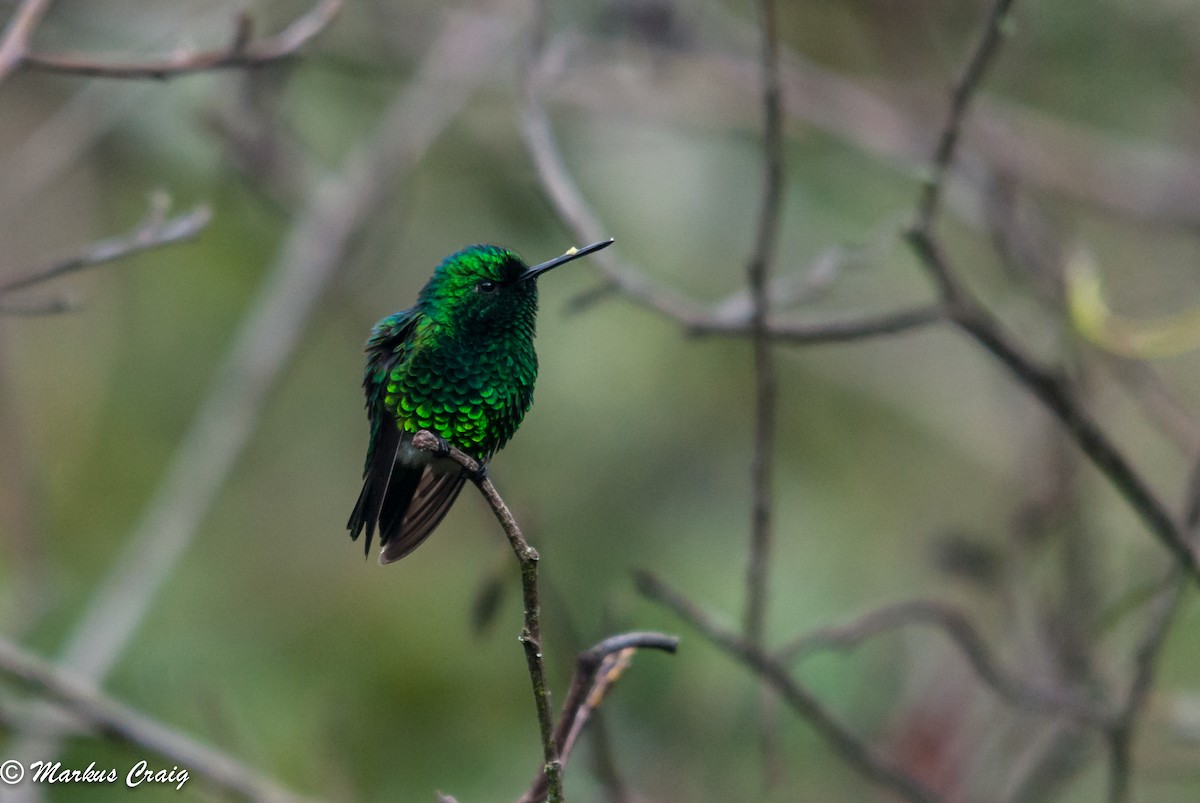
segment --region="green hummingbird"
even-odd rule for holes
[[[482,475],[490,458],[511,439],[531,405],[537,366],[534,339],[538,296],[536,279],[547,271],[612,244],[610,239],[572,250],[531,268],[513,251],[490,245],[472,245],[445,258],[421,291],[415,306],[379,320],[366,344],[366,365],[363,383],[369,427],[363,486],[347,525],[353,541],[365,530],[364,553],[369,554],[373,534],[378,527],[383,565],[401,559],[421,544],[443,519],[469,475],[452,459],[411,446],[413,435],[424,428],[443,440],[443,453],[452,445],[479,461]]]

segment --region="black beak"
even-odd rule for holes
[[[534,279],[538,276],[554,268],[578,258],[582,257],[602,249],[612,244],[615,241],[611,238],[576,249],[572,248],[562,255],[543,263],[530,267],[518,277],[518,281],[524,281]]]

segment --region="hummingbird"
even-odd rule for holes
[[[530,267],[515,252],[493,245],[471,245],[447,257],[438,265],[412,307],[385,317],[374,326],[365,347],[366,363],[363,385],[370,431],[361,492],[346,526],[353,541],[365,530],[364,554],[369,554],[374,531],[379,530],[381,564],[397,561],[416,549],[444,518],[467,479],[481,480],[490,458],[510,440],[531,406],[538,365],[534,342],[538,296],[537,279],[547,271],[611,245],[612,238],[568,251],[555,259]],[[452,445],[477,460],[481,470],[472,476],[446,455]],[[441,454],[413,447],[413,435],[427,429],[440,439]]]

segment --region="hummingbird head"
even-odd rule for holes
[[[605,247],[614,241],[610,239],[578,249],[573,248],[555,259],[530,267],[515,252],[493,245],[477,245],[469,246],[445,258],[421,292],[418,302],[425,314],[451,328],[482,335],[499,335],[519,330],[532,336],[537,307],[537,277],[549,270]]]

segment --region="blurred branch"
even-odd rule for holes
[[[1148,419],[1174,445],[1186,456],[1193,458],[1200,456],[1200,423],[1184,401],[1177,396],[1167,385],[1152,365],[1140,360],[1132,360],[1101,352],[1102,362],[1140,406]]]
[[[101,59],[88,55],[68,53],[50,54],[28,52],[27,47],[18,62],[21,66],[31,69],[90,77],[121,79],[166,79],[199,72],[236,68],[254,68],[292,56],[303,46],[328,26],[342,6],[343,0],[321,0],[277,34],[256,40],[252,39],[252,20],[244,14],[236,18],[234,34],[228,46],[217,50],[197,52],[181,52],[174,55],[137,61],[124,61],[117,59]]]
[[[843,650],[855,648],[864,641],[883,632],[910,625],[923,624],[932,626],[945,635],[967,660],[978,677],[1001,698],[1018,707],[1045,715],[1058,715],[1088,726],[1101,728],[1109,725],[1113,718],[1108,711],[1088,699],[1058,690],[1033,686],[1002,668],[985,641],[964,614],[938,601],[913,600],[878,608],[845,625],[821,628],[802,635],[776,652],[778,660],[790,663],[822,650]]]
[[[773,321],[765,333],[773,342],[792,345],[811,345],[851,342],[912,331],[947,319],[941,305],[924,305],[892,312],[870,313],[850,313],[841,318],[831,317],[819,320]],[[752,335],[752,331],[742,322],[712,321],[688,327],[689,334],[701,336],[713,335],[740,336]]]
[[[1108,803],[1126,803],[1130,798],[1130,777],[1132,766],[1132,747],[1136,729],[1153,685],[1158,661],[1179,608],[1187,582],[1182,569],[1177,566],[1172,569],[1168,587],[1162,594],[1134,654],[1134,673],[1123,704],[1107,730],[1109,774]]]
[[[966,128],[970,141],[960,162],[969,165],[982,163],[1022,184],[1065,196],[1111,213],[1159,225],[1191,227],[1200,216],[1200,157],[1185,148],[1120,136],[996,98],[977,96]],[[575,36],[560,58],[571,60],[572,69],[552,86],[549,99],[600,118],[620,113],[652,120],[731,131],[749,131],[758,76],[755,60],[734,52],[646,47],[639,54],[637,42],[624,41],[619,62],[604,39]],[[928,165],[931,125],[924,103],[914,103],[910,83],[871,82],[833,71],[786,49],[782,52],[783,102],[789,125],[822,131],[874,158],[884,158],[905,171]],[[965,180],[955,182],[955,191],[977,196],[977,178],[969,169]]]
[[[6,301],[0,301],[0,316],[32,317],[50,316],[79,311],[81,307],[64,298],[54,298],[43,301],[11,303]]]
[[[298,803],[306,799],[287,791],[278,782],[259,773],[226,754],[197,742],[176,730],[172,729],[105,695],[83,677],[56,667],[0,637],[0,671],[20,679],[34,687],[38,693],[63,705],[73,714],[107,734],[152,751],[219,788],[256,801],[273,801],[277,803]]]
[[[981,39],[972,53],[952,92],[948,114],[940,133],[930,173],[923,187],[917,206],[918,221],[931,222],[938,214],[945,184],[956,153],[967,111],[998,48],[1014,0],[996,0],[983,27]]]
[[[998,0],[992,7],[981,38],[953,92],[950,109],[939,139],[929,180],[923,184],[917,204],[917,218],[905,235],[937,289],[949,319],[996,357],[1061,421],[1081,449],[1124,497],[1158,539],[1192,575],[1200,577],[1200,564],[1194,551],[1161,500],[1076,399],[1074,390],[1065,378],[1044,367],[1022,349],[963,284],[942,249],[933,229],[969,103],[996,51],[1012,0]]]
[[[599,706],[610,689],[619,680],[637,649],[654,649],[674,653],[678,645],[678,638],[657,633],[633,632],[610,637],[578,655],[574,674],[554,735],[561,763],[564,768],[571,754],[578,737],[590,716]],[[547,795],[547,779],[544,772],[540,772],[529,790],[518,803],[540,803]]]
[[[769,276],[778,246],[784,183],[783,122],[779,69],[778,27],[774,0],[758,0],[760,69],[763,126],[762,143],[764,176],[752,250],[745,269],[751,305],[749,320],[754,386],[753,443],[750,467],[751,505],[749,541],[744,578],[745,600],[743,632],[748,644],[757,649],[764,649],[770,583],[769,572],[773,547],[773,487],[774,449],[778,399],[778,382],[772,339],[768,329],[771,302]],[[771,727],[772,709],[764,696],[759,703],[759,736],[768,786],[777,778],[780,765],[778,733]]]
[[[1153,682],[1154,670],[1182,594],[1185,573],[1196,579],[1200,571],[1191,538],[1200,515],[1200,482],[1194,476],[1186,513],[1186,526],[1180,526],[1151,488],[1099,426],[1087,415],[1068,379],[1041,366],[1021,348],[962,283],[935,236],[934,228],[945,184],[969,104],[996,49],[1011,2],[997,0],[988,19],[982,39],[969,60],[951,98],[951,106],[938,143],[931,173],[918,198],[916,220],[908,232],[908,239],[937,288],[947,314],[956,325],[994,355],[1060,420],[1082,451],[1111,482],[1177,562],[1172,583],[1142,637],[1135,655],[1134,676],[1121,709],[1101,719],[1108,747],[1109,799],[1112,803],[1127,802],[1130,793],[1131,751],[1134,730]],[[943,619],[941,624],[949,630],[951,623]],[[975,660],[976,671],[985,676]]]
[[[941,800],[940,796],[908,773],[893,759],[880,753],[849,730],[826,708],[814,694],[792,677],[781,662],[734,632],[716,624],[710,616],[685,597],[648,572],[635,572],[635,581],[640,593],[666,607],[693,627],[712,644],[752,671],[777,692],[789,706],[817,732],[839,756],[865,777],[906,800],[927,803]]]
[[[522,132],[543,189],[576,240],[586,243],[600,238],[605,229],[568,169],[541,98],[541,89],[548,79],[543,53],[547,36],[545,0],[536,0],[527,49],[522,58],[520,79],[522,104],[521,114]],[[699,319],[704,311],[696,302],[668,288],[653,284],[638,271],[620,260],[615,253],[618,247],[597,253],[591,261],[608,281],[633,301],[677,320]]]
[[[540,623],[541,613],[537,579],[538,553],[524,538],[516,521],[484,471],[485,466],[457,448],[450,447],[426,429],[413,436],[412,446],[447,456],[459,463],[466,472],[476,476],[475,482],[500,523],[519,562],[524,604],[524,627],[519,637],[523,646],[533,690],[544,760],[543,768],[550,803],[559,803],[563,800],[562,767],[558,744],[553,733],[554,727],[549,688],[546,680],[541,640]]]
[[[606,229],[592,208],[566,164],[540,94],[550,79],[544,54],[546,38],[544,0],[538,0],[529,47],[523,58],[521,75],[522,113],[522,133],[544,192],[576,241],[598,240]],[[641,271],[620,259],[617,245],[597,254],[590,263],[598,267],[608,284],[635,303],[681,324],[686,330],[697,334],[752,335],[753,302],[748,292],[735,294],[725,301],[709,307],[673,290],[649,281]],[[765,318],[761,326],[773,339],[800,344],[850,341],[891,334],[935,322],[938,316],[929,309],[913,309],[873,316],[865,315],[824,322],[781,322]],[[799,281],[784,276],[769,284],[771,305],[778,308],[805,298],[808,276]]]
[[[926,232],[913,230],[910,239],[922,260],[947,281],[954,297],[947,300],[949,318],[1005,365],[1018,381],[1025,385],[1062,423],[1080,448],[1106,477],[1163,545],[1190,574],[1200,577],[1200,569],[1194,549],[1162,501],[1100,426],[1084,409],[1067,379],[1038,363],[1020,347],[992,316],[961,286],[936,241]]]
[[[453,15],[430,46],[413,79],[393,99],[372,137],[351,150],[340,173],[327,177],[310,190],[305,208],[298,212],[254,303],[249,309],[213,382],[138,524],[68,638],[62,652],[62,663],[93,681],[104,677],[125,649],[157,593],[186,550],[253,433],[272,386],[286,366],[308,320],[354,237],[370,215],[378,210],[402,176],[418,162],[509,46],[516,33],[512,23],[496,17]],[[27,740],[14,755],[48,758],[55,747],[40,740]]]
[[[777,378],[767,326],[769,311],[768,276],[777,246],[782,203],[783,175],[783,150],[776,14],[774,0],[758,0],[761,31],[761,64],[764,129],[763,137],[764,179],[753,250],[747,264],[747,281],[752,301],[750,321],[755,389],[753,453],[751,464],[752,507],[749,554],[745,579],[746,604],[744,630],[747,641],[762,649],[768,590],[768,572],[772,543],[771,521],[772,509],[772,458],[777,400]]]
[[[51,0],[23,0],[12,15],[0,41],[0,82],[5,79],[21,66],[28,54],[30,40],[34,31],[49,7]]]
[[[277,108],[264,108],[268,96],[261,84],[277,79],[259,72],[250,72],[242,75],[242,84],[231,107],[212,110],[205,120],[222,142],[234,167],[252,182],[253,187],[283,209],[292,208],[303,198],[307,188],[313,184],[313,169],[298,138],[280,124]],[[270,98],[277,103],[277,94],[271,94]]]
[[[1174,565],[1161,584],[1156,607],[1152,613],[1134,654],[1134,672],[1124,701],[1107,733],[1109,770],[1108,803],[1126,803],[1131,797],[1130,781],[1133,739],[1152,688],[1159,660],[1171,628],[1179,611],[1188,580],[1180,567]],[[1186,532],[1193,535],[1200,526],[1200,461],[1192,466],[1183,507],[1183,519]]]
[[[12,278],[0,278],[0,296],[45,282],[67,274],[107,263],[132,254],[189,239],[197,235],[211,220],[212,214],[209,207],[202,205],[185,214],[166,219],[171,199],[164,193],[157,193],[152,196],[149,212],[130,233],[93,243],[74,255],[31,270]],[[56,308],[49,311],[61,311]]]

